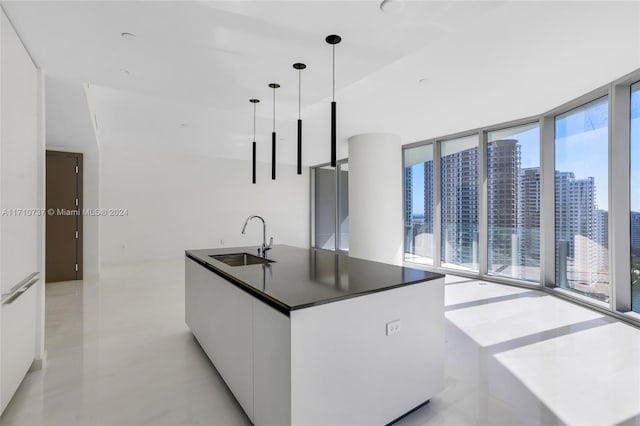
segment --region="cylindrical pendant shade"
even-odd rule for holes
[[[253,141],[252,146],[252,183],[256,185],[256,143],[257,142]]]
[[[334,100],[331,104],[331,167],[336,167],[336,103]]]
[[[298,130],[297,136],[298,134],[297,144],[298,142],[297,151],[297,174],[300,175],[302,174],[302,120],[298,118],[298,124],[297,128]]]
[[[272,179],[275,180],[276,178],[276,132],[272,132]]]
[[[297,174],[300,175],[302,174],[302,131],[301,108],[301,71],[305,69],[306,65],[303,63],[296,63],[292,65],[294,69],[298,70],[298,112],[297,135]]]
[[[276,180],[276,125],[275,127],[276,121],[276,111],[275,94],[275,90],[281,86],[276,83],[270,83],[268,86],[273,89],[273,120],[272,143],[272,180]]]

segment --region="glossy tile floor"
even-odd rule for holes
[[[184,323],[183,265],[181,261],[142,264],[107,269],[99,280],[47,285],[47,328],[46,344],[49,360],[48,368],[28,375],[0,421],[2,425],[245,425],[250,424]],[[547,425],[564,424],[587,425],[640,425],[640,330],[590,310],[535,291],[448,276],[446,290],[446,389],[427,405],[401,420],[397,425]]]

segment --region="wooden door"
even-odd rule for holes
[[[52,151],[47,151],[46,158],[46,206],[47,210],[46,227],[46,282],[52,282],[65,281],[82,279],[82,154]]]

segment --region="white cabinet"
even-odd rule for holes
[[[202,347],[248,416],[253,422],[253,352],[252,329],[253,325],[252,306],[252,297],[227,281],[192,260],[187,259],[185,267],[186,279],[186,322]]]
[[[248,416],[254,424],[280,426],[290,424],[290,323],[289,318],[187,257],[186,262],[186,323]]]
[[[254,424],[262,426],[282,426],[291,424],[291,364],[290,321],[288,317],[253,297],[254,359],[253,367],[254,373]]]
[[[43,170],[44,144],[42,134],[42,95],[41,74],[34,64],[7,17],[0,7],[0,208],[4,212],[0,217],[0,291],[5,301],[0,308],[0,415],[4,410],[35,360],[43,355],[44,303],[44,286],[41,281],[31,285],[35,273],[42,275],[44,217],[34,211],[43,207]]]
[[[37,307],[35,286],[32,286],[12,302],[3,305],[1,312],[2,330],[1,339],[2,355],[1,359],[0,380],[2,384],[1,401],[1,406],[4,410],[14,394],[34,360],[35,354]]]

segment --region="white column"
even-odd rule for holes
[[[403,237],[402,194],[403,183],[401,138],[394,134],[372,133],[353,136],[348,139],[349,155],[349,255],[354,257],[398,265],[402,265],[402,241]]]

